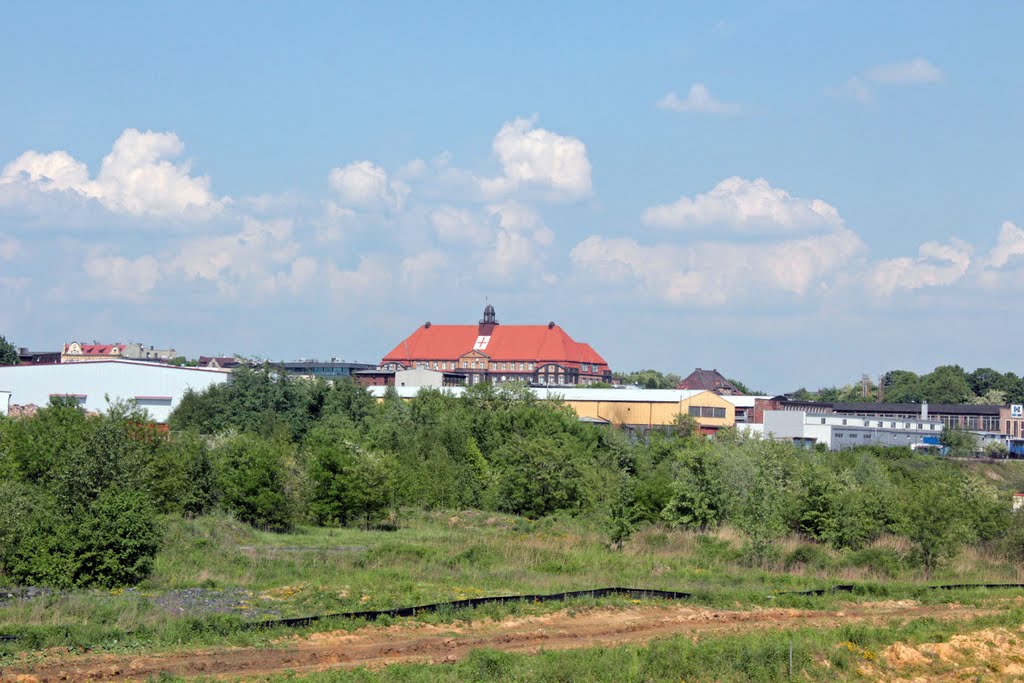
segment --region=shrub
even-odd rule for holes
[[[240,520],[258,528],[274,531],[286,531],[293,526],[293,505],[287,493],[288,474],[286,460],[288,448],[276,442],[252,435],[241,435],[231,437],[217,449],[215,460],[216,477],[222,494],[222,506]]]
[[[535,519],[559,510],[576,510],[584,503],[585,495],[581,480],[581,472],[571,447],[564,439],[546,438],[538,435],[508,442],[499,452],[498,457],[505,466],[498,493],[500,510]]]
[[[899,552],[893,549],[869,547],[851,553],[848,560],[852,565],[865,568],[888,577],[894,577],[899,575],[903,569],[903,560]]]
[[[789,553],[784,556],[784,564],[787,570],[800,567],[805,567],[812,570],[820,570],[828,568],[833,564],[832,559],[827,551],[819,545],[808,544],[799,546]]]

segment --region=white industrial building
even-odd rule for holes
[[[764,412],[763,435],[768,438],[791,441],[806,448],[822,443],[830,450],[842,450],[862,445],[900,446],[916,448],[937,446],[944,426],[941,421],[924,418],[889,418],[829,413],[818,414],[791,410],[769,410]],[[746,425],[754,428],[758,425]]]
[[[103,413],[114,400],[131,401],[146,410],[155,422],[165,422],[187,390],[201,391],[212,385],[227,382],[230,372],[225,370],[179,367],[148,362],[121,360],[105,360],[96,362],[41,365],[21,365],[0,367],[0,414],[7,415],[11,405],[27,405],[46,406],[52,396],[73,396],[82,408]]]

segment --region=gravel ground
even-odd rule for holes
[[[0,587],[0,606],[4,606],[16,602],[30,600],[39,597],[50,595],[54,592],[50,589],[33,587]]]

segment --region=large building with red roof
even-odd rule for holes
[[[554,322],[543,325],[502,325],[497,321],[493,307],[488,304],[478,325],[434,325],[427,321],[383,358],[380,366],[382,370],[400,370],[416,368],[458,373],[466,377],[466,383],[519,381],[543,385],[588,385],[598,382],[611,382],[612,374],[607,362],[588,344],[576,341]]]

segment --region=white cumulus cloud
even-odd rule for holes
[[[816,288],[828,286],[828,279],[863,251],[864,245],[856,234],[844,227],[830,233],[769,243],[711,242],[642,245],[630,238],[611,239],[593,235],[575,246],[569,257],[584,276],[617,286],[632,283],[638,284],[645,295],[661,299],[673,305],[700,307],[723,304],[756,293],[759,298],[772,291],[802,296]]]
[[[299,260],[298,253],[299,245],[292,239],[293,225],[287,218],[263,221],[245,216],[241,232],[193,241],[180,249],[179,253],[170,261],[169,270],[179,273],[188,281],[204,280],[215,284],[222,295],[234,298],[245,292],[273,293],[283,286],[293,290],[309,281],[315,270],[309,260]]]
[[[42,192],[69,192],[97,201],[109,211],[136,216],[205,219],[219,212],[228,200],[214,196],[210,190],[210,179],[205,176],[192,176],[190,161],[173,162],[184,151],[184,145],[176,134],[126,129],[115,142],[111,151],[103,160],[96,177],[90,177],[88,167],[65,151],[45,153],[27,151],[5,166],[0,176],[0,185],[19,185]]]
[[[340,269],[332,263],[327,264],[325,275],[326,284],[336,299],[354,305],[360,301],[354,297],[366,295],[376,292],[382,293],[388,291],[392,281],[393,275],[388,262],[381,257],[373,255],[367,255],[362,257],[354,269]]]
[[[328,177],[329,185],[339,196],[343,205],[364,209],[376,210],[387,209],[400,209],[409,193],[409,188],[404,182],[390,179],[385,169],[369,161],[355,161],[343,167],[331,169]]]
[[[160,263],[153,255],[145,255],[135,259],[92,253],[85,260],[83,266],[86,273],[94,282],[94,290],[101,298],[133,301],[142,299],[154,289],[161,277]]]
[[[670,111],[684,113],[723,114],[736,114],[742,111],[742,106],[736,103],[724,102],[713,97],[705,85],[701,83],[696,83],[691,86],[685,99],[679,98],[674,92],[670,92],[657,102],[658,108]]]
[[[733,176],[722,181],[709,191],[692,197],[682,197],[674,203],[650,207],[643,214],[643,222],[650,226],[669,229],[680,229],[713,226],[741,233],[789,233],[825,229],[834,229],[842,225],[842,220],[834,207],[820,199],[808,199],[792,196],[784,190],[773,187],[763,178],[750,180]]]
[[[484,221],[468,209],[449,206],[442,206],[431,213],[430,220],[439,238],[442,242],[451,244],[478,245],[486,244],[491,238],[491,231]]]
[[[578,139],[557,134],[542,128],[534,128],[535,119],[518,118],[502,126],[492,142],[492,150],[504,169],[501,177],[479,179],[479,186],[486,196],[497,197],[522,188],[534,188],[546,192],[553,198],[573,199],[589,195],[592,189],[591,178],[591,168],[585,144]]]
[[[865,282],[869,290],[880,296],[887,297],[901,290],[914,290],[926,287],[948,286],[957,282],[966,275],[971,263],[971,245],[953,238],[948,245],[935,242],[926,242],[920,246],[918,258],[902,257],[880,261],[866,274]]]
[[[1024,230],[1009,221],[1004,221],[1001,226],[996,246],[991,251],[987,259],[987,264],[994,268],[1003,268],[1013,258],[1024,255]]]
[[[506,279],[526,271],[535,273],[540,265],[546,260],[548,248],[554,241],[554,233],[546,226],[538,212],[519,202],[507,201],[502,203],[490,205],[487,209],[492,221],[496,222],[496,231],[492,246],[487,252],[482,255],[480,268],[482,273],[502,279]]]

